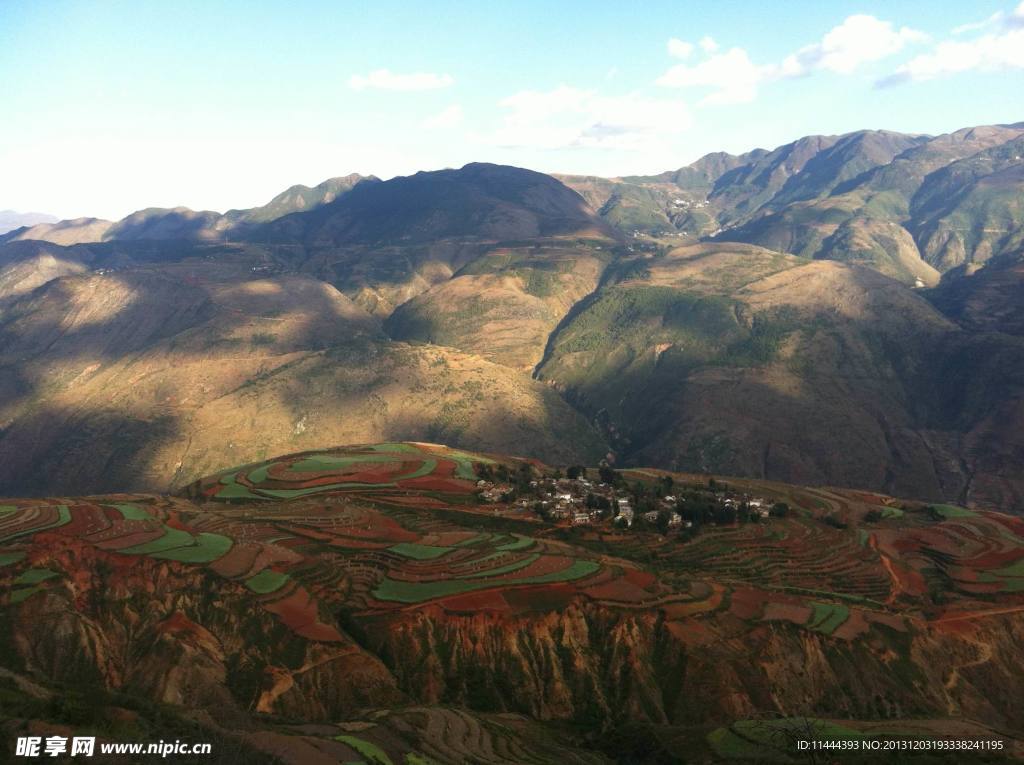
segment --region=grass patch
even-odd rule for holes
[[[14,580],[14,585],[36,585],[48,580],[59,576],[58,573],[46,568],[34,568],[25,571]]]
[[[329,455],[314,455],[303,459],[292,464],[288,470],[292,472],[325,472],[357,464],[368,463],[374,464],[400,462],[401,460],[385,454],[372,454],[368,455],[358,455],[337,457]],[[258,482],[251,473],[248,478],[254,483]]]
[[[10,596],[10,604],[17,604],[22,602],[33,595],[43,590],[43,587],[35,586],[14,590]]]
[[[412,453],[417,454],[421,453],[419,449],[409,444],[394,442],[385,442],[387,443],[374,444],[369,447],[372,451],[379,452],[391,452]]]
[[[289,575],[268,569],[265,570],[245,580],[246,587],[257,594],[269,594],[280,590],[289,580]]]
[[[338,735],[334,739],[345,744],[356,751],[374,765],[394,765],[393,761],[381,748],[374,744],[363,739],[349,735]]]
[[[954,505],[943,504],[931,505],[934,511],[945,519],[977,517],[974,511]]]
[[[224,488],[219,490],[215,496],[216,499],[228,500],[243,499],[254,499],[258,500],[264,498],[254,493],[247,488],[237,483],[235,473],[221,477],[220,482]]]
[[[430,560],[438,558],[450,551],[452,548],[448,547],[425,545],[414,543],[399,543],[388,548],[389,551],[394,552],[405,557],[417,560]]]
[[[514,541],[498,546],[495,549],[503,552],[514,551],[530,547],[534,544],[534,540],[529,537],[513,534]]]
[[[154,520],[154,517],[145,509],[139,506],[132,504],[114,504],[113,507],[119,511],[125,520]]]
[[[164,535],[153,541],[121,549],[117,551],[122,554],[143,555],[153,555],[170,550],[195,544],[195,537],[185,531],[164,526]]]
[[[806,625],[809,629],[823,634],[830,635],[849,618],[849,609],[846,605],[820,603],[814,602],[812,614]]]
[[[174,549],[152,555],[151,557],[162,559],[167,559],[185,563],[207,563],[217,560],[231,549],[233,542],[229,537],[213,533],[201,532],[195,539],[194,545]]]
[[[19,562],[25,558],[25,552],[10,552],[8,553],[0,553],[0,567],[10,565]]]
[[[521,559],[497,568],[471,574],[459,578],[468,579],[476,579],[497,576],[519,570],[529,565],[535,561],[541,556],[538,552]]]
[[[437,467],[437,461],[430,459],[428,459],[416,470],[409,474],[399,476],[393,480],[398,481],[424,477],[433,473]]]

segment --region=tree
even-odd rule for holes
[[[770,510],[770,515],[773,517],[778,517],[780,518],[785,517],[790,513],[790,508],[788,504],[784,502],[776,502]]]
[[[668,533],[670,518],[670,511],[662,509],[658,514],[656,522],[657,528],[660,534],[664,535]]]
[[[569,479],[586,478],[587,472],[586,467],[579,465],[572,465],[567,469],[566,474]]]
[[[659,478],[657,485],[657,493],[659,497],[662,497],[673,492],[674,480],[671,475],[664,475]]]
[[[618,485],[622,480],[621,476],[616,471],[606,464],[599,466],[599,475],[602,482],[611,485]]]

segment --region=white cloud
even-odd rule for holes
[[[785,59],[781,64],[780,71],[781,76],[802,76],[820,68],[840,74],[849,74],[864,64],[880,60],[901,51],[908,44],[922,41],[927,38],[922,32],[906,27],[895,29],[891,23],[869,15],[858,14],[848,17],[838,26],[826,33],[820,42],[805,46]]]
[[[924,81],[970,71],[990,72],[1016,68],[1024,68],[1024,29],[1016,29],[996,34],[987,34],[969,41],[942,41],[929,52],[918,56],[898,68],[894,74],[879,81],[879,87],[910,81]]]
[[[754,65],[744,49],[735,47],[724,53],[714,54],[696,65],[679,64],[672,67],[656,81],[658,85],[674,88],[707,87],[713,89],[711,93],[703,99],[702,104],[725,104],[750,102],[756,95],[758,85],[773,73],[774,67]]]
[[[352,75],[349,80],[349,85],[353,90],[376,89],[398,91],[421,91],[445,88],[451,86],[455,81],[449,74],[421,73],[423,72],[403,74],[394,73],[387,69],[379,69],[364,75]]]
[[[694,51],[694,44],[680,40],[677,38],[671,38],[667,44],[668,55],[674,58],[685,59],[690,57]]]
[[[719,47],[718,43],[710,36],[705,36],[699,41],[699,45],[705,53],[713,53],[717,51]]]
[[[461,106],[457,104],[453,104],[438,113],[433,115],[425,120],[421,125],[427,129],[446,129],[454,127],[461,123],[464,115]]]
[[[1008,13],[997,13],[982,22],[964,25],[953,30],[954,35],[987,28],[993,30],[969,40],[945,40],[938,43],[929,51],[913,58],[901,66],[891,75],[880,80],[876,84],[881,87],[912,81],[925,81],[970,71],[991,72],[1024,68],[1024,2]]]
[[[603,96],[594,91],[575,88],[564,85],[549,91],[521,91],[500,101],[499,105],[507,110],[502,126],[484,140],[488,143],[504,147],[525,147],[545,149],[576,147],[636,150],[650,147],[651,142],[682,132],[691,125],[691,118],[685,103],[677,99],[658,99],[635,95]]]
[[[982,21],[968,23],[956,26],[951,31],[952,34],[959,35],[974,31],[978,31],[989,27],[999,22],[1005,15],[1003,11],[998,11]]]

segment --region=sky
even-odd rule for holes
[[[771,148],[805,135],[881,129],[938,135],[964,126],[1024,121],[1024,1],[746,2],[519,0],[515,3],[447,2],[272,2],[0,1],[0,209],[116,219],[148,206],[222,210],[260,205],[288,186],[356,172],[385,178],[479,161],[510,164],[542,171],[609,176],[661,172],[687,164],[709,152]]]

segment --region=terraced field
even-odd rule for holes
[[[950,506],[903,505],[880,495],[737,481],[734,488],[790,502],[792,513],[768,522],[705,527],[694,539],[598,529],[555,538],[532,523],[518,531],[498,530],[476,511],[474,494],[477,465],[497,466],[497,459],[426,444],[384,443],[289,456],[228,471],[197,482],[184,493],[191,499],[142,496],[43,501],[10,500],[0,507],[0,576],[9,582],[8,603],[22,603],[48,588],[66,586],[69,574],[51,563],[45,549],[57,540],[88,546],[123,559],[137,556],[200,569],[249,593],[259,605],[302,636],[328,642],[340,640],[337,627],[321,617],[342,603],[347,613],[373,615],[432,604],[455,613],[517,613],[561,608],[578,598],[616,607],[661,609],[669,623],[689,626],[703,615],[727,611],[749,624],[784,621],[821,634],[850,640],[881,622],[902,630],[907,613],[940,617],[984,611],[994,599],[1024,604],[1024,521]],[[629,480],[656,481],[663,474],[657,471],[629,471]],[[505,461],[514,470],[523,462]]]
[[[388,635],[407,634],[415,647],[422,640],[446,640],[437,632],[405,632],[422,617],[440,631],[449,623],[484,630],[506,623],[540,626],[560,617],[586,631],[584,612],[636,620],[698,655],[724,651],[777,634],[797,633],[808,642],[826,641],[836,655],[869,642],[897,648],[923,629],[967,636],[963,656],[955,658],[945,687],[953,687],[989,656],[966,627],[985,617],[1024,611],[1024,521],[1007,515],[903,501],[871,493],[728,479],[729,490],[787,503],[789,512],[756,522],[702,525],[694,535],[619,529],[607,524],[570,529],[546,524],[500,503],[481,504],[475,495],[477,472],[550,471],[540,463],[457,451],[430,444],[383,443],[292,455],[231,470],[201,480],[177,497],[130,495],[2,501],[0,505],[0,613],[30,614],[56,594],[73,603],[95,578],[138,569],[157,577],[186,576],[196,591],[245,601],[293,644],[316,646],[276,681],[260,674],[260,711],[273,709],[275,694],[285,693],[329,654],[341,662],[354,651],[353,629],[381,656],[412,649],[382,643]],[[401,763],[484,762],[603,762],[599,753],[573,753],[564,738],[524,717],[479,715],[443,707],[423,706],[376,712],[366,720],[308,731],[279,726],[259,740],[262,747],[305,747],[344,762]],[[776,756],[788,723],[741,722],[702,730],[699,740],[710,757]],[[161,633],[194,643],[203,633],[185,617],[175,616]],[[666,477],[662,471],[630,470],[624,479],[654,485]],[[526,633],[515,633],[516,651],[535,656]],[[693,486],[698,476],[674,475],[677,486]],[[474,692],[489,693],[486,680]],[[854,725],[857,736],[874,735]]]

